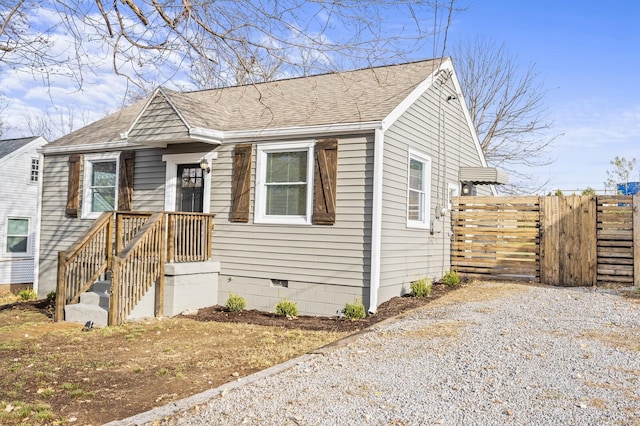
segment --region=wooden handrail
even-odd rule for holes
[[[100,232],[103,227],[105,223],[113,218],[113,212],[103,212],[95,221],[92,225],[83,235],[79,240],[75,243],[65,252],[68,259],[69,259],[76,255],[77,251],[83,248],[87,241],[94,237],[96,233]]]
[[[144,225],[148,219],[154,213],[150,212],[120,212],[116,212],[116,231],[115,254],[119,254],[122,250]]]
[[[113,249],[113,212],[104,212],[96,221],[68,251],[62,251],[58,253],[58,264],[56,294],[55,321],[61,321],[64,316],[64,306],[69,303],[77,303],[81,294],[89,289],[96,280],[110,268]]]
[[[109,312],[109,325],[117,325],[122,324],[132,310],[154,283],[156,284],[156,306],[155,311],[156,315],[162,315],[163,308],[162,304],[164,296],[164,260],[165,256],[164,241],[164,213],[154,213],[119,255],[114,257]]]

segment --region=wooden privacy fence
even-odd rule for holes
[[[460,273],[468,276],[535,280],[546,284],[566,286],[579,286],[612,283],[640,284],[640,196],[614,196],[598,197],[578,196],[562,197],[550,196],[546,197],[455,197],[452,201],[452,224],[453,232],[451,252],[451,266]]]

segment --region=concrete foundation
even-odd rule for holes
[[[316,283],[310,283],[294,281],[274,281],[267,279],[237,276],[220,275],[219,296],[220,304],[224,304],[230,294],[240,295],[246,299],[248,309],[256,309],[274,313],[276,304],[285,298],[296,302],[300,315],[335,316],[344,308],[345,304],[360,300],[367,307],[369,300],[369,289],[362,287],[331,285]]]
[[[220,269],[220,262],[212,261],[202,262],[167,264],[165,266],[164,316],[174,316],[186,310],[189,310],[212,306],[218,304],[218,276]]]

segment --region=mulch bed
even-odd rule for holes
[[[227,312],[224,306],[218,305],[200,309],[196,314],[183,314],[182,316],[199,321],[211,321],[235,323],[246,323],[259,325],[318,331],[345,332],[356,332],[384,320],[425,305],[451,291],[455,290],[455,287],[450,287],[443,284],[433,284],[431,296],[423,298],[417,298],[409,296],[395,297],[379,305],[375,315],[369,315],[363,319],[353,321],[343,317],[329,317],[307,316],[302,315],[292,319],[280,316],[273,313],[255,310],[247,310],[233,313]]]

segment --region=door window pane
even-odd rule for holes
[[[178,166],[178,184],[176,194],[176,211],[191,212],[203,212],[204,186],[204,172],[198,164],[182,164]]]

